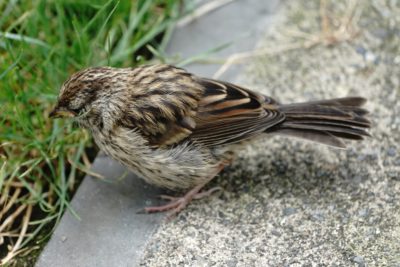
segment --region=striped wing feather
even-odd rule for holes
[[[148,98],[154,98],[154,101],[147,101],[145,106],[138,107],[138,111],[152,119],[139,124],[139,128],[152,146],[170,146],[189,139],[205,146],[218,146],[238,142],[262,133],[268,128],[284,120],[284,114],[279,111],[276,101],[271,98],[250,91],[244,88],[229,83],[191,76],[192,82],[175,81],[173,85],[164,83],[164,88],[169,88],[168,92],[156,95],[149,93]],[[202,94],[197,99],[197,108],[187,104],[187,98],[194,98],[189,95],[198,92],[200,87]]]
[[[209,79],[198,78],[197,82],[202,85],[205,89],[203,97],[200,101],[195,120],[196,122],[196,127],[189,138],[207,146],[213,146],[229,144],[241,141],[257,135],[263,132],[268,128],[284,120],[285,116],[278,110],[276,101],[272,99],[233,84]]]
[[[134,80],[132,86],[132,99],[130,111],[118,122],[125,126],[140,131],[143,136],[154,147],[170,146],[189,139],[208,147],[230,144],[250,138],[263,133],[277,133],[299,137],[338,147],[346,147],[341,138],[360,140],[369,135],[367,131],[371,124],[366,116],[368,112],[362,107],[366,100],[361,97],[349,97],[310,102],[281,105],[271,98],[251,91],[245,88],[229,83],[195,76],[182,69],[167,65],[142,66],[133,70]]]

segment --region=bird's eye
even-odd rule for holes
[[[81,113],[81,109],[74,109],[70,108],[69,110],[75,114],[75,116],[80,114]]]

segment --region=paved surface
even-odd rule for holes
[[[154,195],[160,194],[158,190],[145,184],[139,179],[112,160],[104,156],[98,156],[93,166],[93,171],[107,177],[106,181],[102,181],[96,178],[86,177],[76,194],[71,205],[80,218],[79,220],[69,212],[65,214],[54,234],[38,260],[36,267],[65,266],[72,267],[99,266],[133,266],[138,265],[144,249],[162,220],[163,215],[156,215],[136,214],[137,210],[155,203]],[[271,12],[277,8],[277,1],[253,0],[239,0],[231,3],[206,15],[182,28],[178,28],[171,41],[168,51],[171,55],[180,55],[184,58],[199,54],[225,43],[235,41],[228,48],[212,55],[222,57],[234,53],[252,49],[257,41],[271,22]],[[206,65],[198,64],[191,64],[188,69],[201,75],[210,76],[218,69],[219,65],[215,64]],[[223,77],[228,80],[237,75],[239,68],[232,68]]]
[[[150,242],[142,259],[142,266],[377,266],[400,266],[400,52],[400,7],[397,1],[359,1],[347,29],[359,34],[350,38],[351,32],[336,34],[336,40],[346,40],[326,46],[333,38],[324,38],[321,33],[319,1],[287,1],[277,15],[280,19],[257,46],[270,53],[277,48],[289,47],[280,53],[254,58],[238,80],[242,84],[277,97],[280,101],[285,102],[352,95],[362,95],[369,99],[367,107],[370,111],[373,124],[372,137],[362,143],[352,143],[347,150],[338,150],[310,143],[276,137],[263,140],[245,149],[231,166],[211,186],[218,184],[224,190],[219,194],[193,203],[174,220],[161,226]],[[352,14],[351,1],[328,1],[333,9],[327,12],[337,25],[341,22],[347,23],[346,15]]]
[[[107,177],[106,181],[90,177],[86,177],[82,183],[71,204],[79,219],[67,211],[39,259],[36,266],[118,266],[131,266],[142,254],[144,245],[160,222],[162,217],[158,215],[146,216],[146,214],[137,214],[139,208],[155,203],[154,198],[159,192],[154,188],[147,185],[133,175],[126,172],[125,168],[107,157],[101,155],[96,158],[92,170]]]
[[[255,46],[268,29],[275,23],[276,18],[275,13],[278,8],[279,0],[234,0],[234,1],[203,16],[182,28],[177,28],[172,38],[168,47],[169,54],[172,56],[177,56],[182,59],[188,59],[199,56],[202,61],[209,61],[205,64],[190,64],[184,67],[195,74],[211,77],[216,73],[221,66],[221,62],[211,63],[217,59],[225,59],[234,54],[253,50]],[[221,78],[228,80],[235,80],[242,69],[240,64],[229,69]],[[215,53],[211,53],[207,56],[205,52],[213,50],[226,44],[225,48]],[[204,2],[213,2],[213,0],[203,1]]]

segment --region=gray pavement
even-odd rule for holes
[[[204,64],[196,63],[187,65],[185,68],[194,73],[208,77],[212,77],[221,66],[221,62],[212,62],[216,59],[225,59],[234,54],[253,50],[260,39],[276,20],[276,12],[279,6],[279,0],[234,0],[234,1],[201,17],[182,27],[178,27],[171,39],[167,49],[170,56],[177,56],[182,59],[189,59],[203,54],[206,52],[227,44],[225,48],[208,56],[200,57],[203,61],[210,61]],[[230,80],[235,80],[243,67],[240,65],[234,65],[220,78]],[[213,2],[213,0],[201,1],[205,3]]]
[[[72,208],[78,214],[79,219],[67,211],[36,264],[37,267],[64,266],[72,267],[99,266],[135,266],[139,264],[147,244],[151,239],[154,232],[162,222],[163,214],[137,214],[136,211],[146,206],[158,204],[155,197],[161,191],[148,185],[114,161],[103,155],[98,155],[91,170],[106,177],[105,181],[89,176],[85,177],[71,204]],[[168,48],[169,54],[185,58],[199,54],[228,42],[233,42],[227,48],[214,54],[213,57],[225,57],[230,54],[245,51],[252,49],[272,22],[274,17],[272,13],[277,9],[277,0],[266,1],[262,0],[241,0],[232,2],[207,14],[187,25],[176,30]],[[219,68],[219,64],[191,64],[188,69],[200,75],[211,76]],[[240,72],[240,66],[230,69],[222,78],[232,80]]]
[[[332,30],[344,25],[331,39],[321,33],[320,0],[305,1],[285,1],[278,13],[276,22],[256,46],[266,52],[252,59],[235,81],[275,97],[282,102],[287,102],[355,95],[360,95],[370,99],[366,107],[371,111],[372,137],[361,143],[351,142],[347,150],[339,150],[311,143],[278,137],[267,138],[247,147],[221,176],[209,186],[219,185],[224,189],[221,193],[193,203],[174,220],[160,227],[150,241],[141,262],[143,266],[369,266],[400,266],[400,64],[400,7],[397,1],[358,1],[355,7],[350,6],[356,1],[326,1],[332,9],[326,12],[333,21]],[[278,48],[282,48],[281,52],[270,54]],[[353,18],[348,22],[348,15]]]

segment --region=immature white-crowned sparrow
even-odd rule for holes
[[[184,197],[170,199],[170,203],[159,207],[149,207],[144,210],[150,212],[173,209],[173,213],[180,212],[192,199],[203,195],[199,191],[230,162],[234,153],[243,145],[252,139],[273,133],[298,137],[333,146],[344,148],[345,144],[342,139],[360,140],[369,135],[366,130],[370,125],[370,121],[364,117],[368,112],[360,107],[367,101],[361,97],[350,97],[290,104],[281,104],[270,97],[230,83],[199,77],[174,66],[166,65],[148,65],[135,68],[121,68],[101,67],[89,68],[73,74],[63,85],[59,94],[57,105],[51,113],[50,117],[73,116],[84,127],[89,129],[100,149],[126,166],[150,183],[170,189],[191,189]]]

